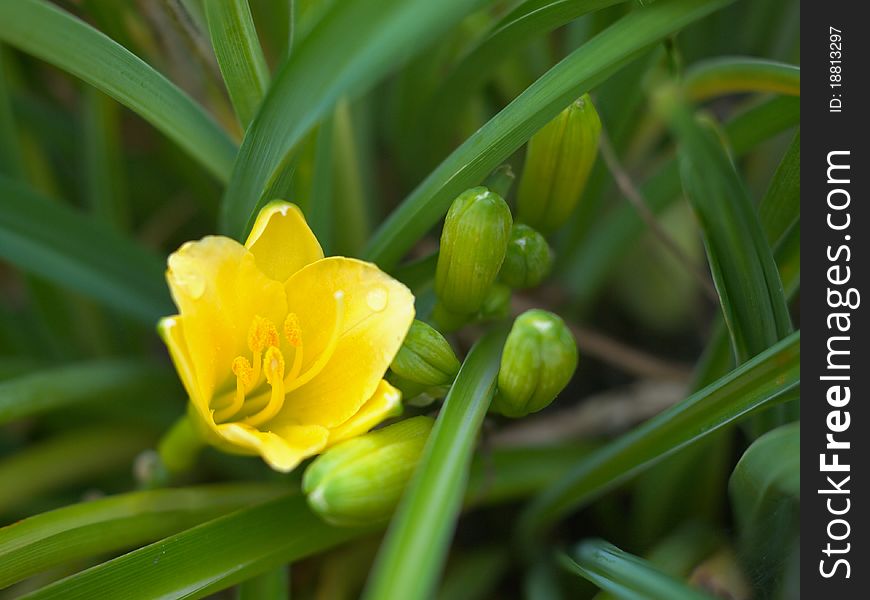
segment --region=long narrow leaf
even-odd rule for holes
[[[684,84],[687,93],[692,100],[699,101],[721,95],[752,92],[767,93],[775,93],[794,96],[800,96],[800,67],[766,60],[744,57],[714,58],[694,65],[686,74]]]
[[[466,188],[476,185],[489,173],[573,100],[599,83],[647,47],[666,36],[728,4],[728,0],[661,0],[628,15],[588,42],[551,69],[473,135],[437,167],[385,222],[370,241],[366,254],[367,258],[387,269],[391,269],[416,241],[444,215],[453,199]]]
[[[211,0],[204,5],[213,47],[232,103],[242,127],[246,128],[256,112],[269,85],[269,71],[257,35],[247,0]]]
[[[230,171],[236,150],[231,140],[207,113],[181,90],[133,54],[97,30],[45,0],[1,0],[0,5],[0,40],[50,63],[80,78],[111,96],[149,122],[184,149],[219,180],[225,181]]]
[[[795,135],[786,153],[782,159],[776,171],[765,195],[758,207],[759,218],[763,227],[769,243],[775,244],[799,217],[800,211],[800,132],[798,131]]]
[[[487,335],[472,349],[449,392],[413,477],[391,524],[368,583],[364,598],[381,600],[407,600],[430,597],[445,561],[449,543],[461,506],[462,496],[468,481],[472,450],[495,389],[504,334],[497,331]]]
[[[520,524],[521,537],[528,539],[566,514],[587,504],[593,499],[614,486],[680,449],[730,424],[741,420],[762,407],[793,399],[799,391],[800,373],[800,333],[796,332],[784,340],[678,404],[668,409],[580,461],[570,473],[535,497],[522,516]]]
[[[603,589],[624,600],[712,600],[711,596],[692,588],[657,569],[647,561],[624,551],[602,540],[589,540],[580,543],[570,557],[564,554],[560,554],[560,561],[563,567],[587,579]]]
[[[431,132],[436,132],[457,115],[470,97],[479,90],[481,83],[495,72],[498,66],[512,54],[520,51],[528,42],[588,13],[625,1],[621,0],[527,0],[506,15],[475,47],[470,50],[450,72],[428,103],[429,125]]]
[[[371,85],[394,66],[411,57],[413,49],[422,50],[427,43],[455,23],[478,4],[479,0],[443,0],[439,2],[428,0],[346,0],[334,3],[310,33],[303,38],[276,75],[263,103],[242,144],[223,202],[222,227],[230,235],[241,237],[287,157],[309,130],[332,108],[343,94],[358,92]]]
[[[782,285],[771,250],[750,197],[726,151],[714,132],[699,124],[686,106],[676,99],[668,114],[671,126],[678,139],[678,155],[683,186],[699,220],[704,237],[708,259],[737,362],[741,363],[769,347],[791,331],[791,323]]]
[[[79,403],[113,396],[127,398],[138,389],[153,394],[166,390],[173,379],[166,370],[154,364],[136,360],[106,359],[85,362],[32,372],[0,382],[0,424],[25,417],[35,416],[45,412]]]
[[[157,257],[105,225],[91,220],[67,206],[44,199],[22,185],[0,176],[0,256],[25,272],[36,274],[59,285],[79,292],[145,322],[153,322],[171,310],[168,293],[163,280],[163,264]]]
[[[321,551],[358,536],[364,531],[357,529],[331,527],[309,511],[304,497],[295,495],[271,501],[221,517],[54,583],[25,597],[33,599],[58,598],[69,600],[115,597],[130,600],[149,600],[155,598],[201,598],[279,566]]]
[[[765,598],[778,584],[790,553],[794,551],[799,532],[800,510],[800,423],[793,423],[773,430],[760,437],[747,449],[734,469],[729,482],[729,493],[739,529],[742,557],[758,587],[765,590]]]
[[[87,558],[133,547],[162,538],[242,507],[277,495],[281,490],[280,486],[259,484],[232,484],[226,485],[134,492],[69,506],[28,518],[0,530],[0,589],[59,563]]]
[[[75,430],[39,443],[31,444],[27,448],[0,461],[0,513],[23,505],[32,498],[46,492],[58,490],[72,484],[96,478],[102,473],[117,469],[132,462],[133,457],[153,442],[151,434],[138,429],[116,426],[98,426],[92,428]]]
[[[563,262],[563,281],[578,305],[585,307],[590,305],[606,282],[615,265],[633,245],[634,241],[645,231],[645,223],[632,205],[625,203],[601,220],[576,247],[567,250]],[[800,101],[789,97],[779,97],[763,103],[737,116],[725,126],[725,132],[735,156],[740,157],[760,143],[798,123],[800,116]],[[680,196],[680,178],[675,158],[664,165],[641,186],[641,192],[649,207],[655,214],[660,214]]]

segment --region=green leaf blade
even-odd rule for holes
[[[163,277],[164,266],[159,258],[106,225],[94,221],[67,206],[44,199],[25,186],[0,176],[0,256],[24,271],[38,275],[61,286],[72,289],[147,323],[154,323],[160,316],[172,313],[172,307]]]
[[[68,506],[32,517],[0,529],[0,589],[62,562],[87,558],[132,547],[159,539],[244,506],[277,495],[281,490],[279,486],[259,484],[231,484],[223,485],[135,492]]]
[[[226,181],[237,149],[232,141],[207,113],[175,85],[127,50],[94,28],[44,0],[19,0],[14,2],[0,2],[0,40],[29,54],[46,61],[98,88],[138,114],[183,148],[219,180]]]
[[[504,333],[492,332],[475,345],[460,371],[446,399],[414,474],[394,517],[369,580],[364,598],[376,600],[426,598],[431,595],[445,560],[451,535],[460,511],[462,496],[468,482],[472,450],[480,427],[494,393]]]
[[[368,86],[409,55],[406,48],[420,48],[467,13],[478,1],[445,0],[435,3],[428,0],[346,0],[331,7],[314,28],[294,49],[291,55],[278,72],[243,142],[223,201],[222,230],[232,236],[240,239],[247,230],[257,208],[264,201],[287,158],[306,133],[347,93],[355,93]]]
[[[257,35],[249,5],[247,0],[214,0],[204,4],[209,31],[217,60],[235,111],[242,127],[246,128],[257,111],[269,85],[269,71]]]
[[[416,188],[378,229],[367,247],[366,257],[389,271],[416,241],[444,215],[455,197],[464,190],[479,183],[495,168],[573,100],[599,83],[650,45],[689,24],[728,4],[728,0],[662,0],[628,15],[575,51],[546,73],[473,135],[446,159]]]
[[[580,461],[571,472],[536,496],[525,510],[520,522],[521,539],[533,539],[537,533],[563,516],[585,505],[608,489],[682,448],[730,424],[741,420],[763,407],[793,399],[799,391],[800,375],[800,332],[795,332],[782,341],[676,405],[668,409]]]
[[[210,521],[57,582],[26,596],[31,599],[59,598],[81,600],[111,596],[135,600],[159,598],[201,598],[279,566],[318,552],[360,535],[364,532],[358,529],[330,527],[309,511],[304,496],[293,495],[266,502]]]

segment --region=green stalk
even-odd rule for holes
[[[462,367],[446,399],[411,482],[393,519],[364,593],[364,598],[380,600],[426,598],[431,596],[445,561],[451,535],[459,515],[463,493],[467,485],[472,452],[482,422],[494,394],[504,333],[498,331],[487,334],[475,345]]]

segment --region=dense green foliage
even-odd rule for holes
[[[794,303],[800,289],[798,1],[786,0],[0,0],[0,598],[198,598],[235,587],[239,598],[477,598],[786,598],[796,579],[799,470],[800,316]],[[405,394],[404,416],[433,415],[436,423],[391,520],[345,527],[325,522],[303,497],[301,468],[287,475],[273,472],[259,459],[193,447],[171,476],[155,450],[178,442],[165,434],[185,415],[187,398],[156,332],[157,319],[174,311],[164,279],[165,257],[186,241],[221,233],[243,241],[260,206],[276,197],[298,203],[326,252],[370,260],[413,289],[419,321],[388,377]],[[522,388],[522,360],[501,361],[511,319],[532,308],[558,314],[560,342],[578,341],[579,365],[566,389],[556,360],[537,369],[555,381],[522,410],[490,410],[505,361]],[[499,200],[496,217],[480,209],[478,230],[451,221],[443,238],[441,226],[455,199],[476,188]],[[536,231],[516,207],[520,186],[526,214],[536,214],[535,193],[571,189],[569,212]],[[570,150],[562,149],[560,114],[582,96],[597,115]],[[549,123],[534,174],[521,185],[528,142]],[[578,164],[583,181],[538,181],[568,176]],[[438,319],[446,303],[459,320]]]

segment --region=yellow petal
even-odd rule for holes
[[[219,433],[230,443],[254,454],[259,454],[273,469],[283,472],[290,472],[303,460],[320,452],[325,446],[329,433],[324,427],[289,425],[271,431],[263,432],[244,424],[232,423],[218,426]]]
[[[193,363],[189,354],[183,333],[182,320],[179,315],[162,318],[158,324],[158,332],[168,349],[173,363],[178,373],[187,394],[191,398],[198,393]]]
[[[245,245],[255,257],[257,265],[266,275],[272,279],[284,282],[294,273],[309,264],[323,258],[323,252],[316,238],[309,227],[301,211],[296,205],[282,201],[273,201],[266,205],[259,213]]]
[[[302,269],[289,279],[286,286],[289,310],[297,315],[304,351],[303,373],[319,362],[334,336],[334,349],[322,370],[305,385],[289,393],[282,410],[274,421],[321,425],[330,428],[343,424],[374,394],[385,372],[399,348],[414,318],[414,297],[406,287],[381,271],[373,264],[348,258],[330,257],[316,262]],[[342,312],[340,323],[336,315]],[[337,310],[340,302],[344,310]]]
[[[197,242],[189,242],[169,257],[167,279],[183,325],[183,335],[196,379],[197,394],[190,395],[193,400],[208,403],[217,390],[227,389],[235,385],[231,364],[236,356],[249,354],[247,347],[247,335],[254,317],[258,315],[275,323],[281,323],[286,313],[286,300],[283,285],[268,278],[259,270],[251,253],[240,244],[228,238],[211,235]]]
[[[326,446],[327,448],[344,440],[364,434],[388,417],[395,416],[401,412],[401,392],[385,380],[381,380],[373,396],[369,398],[356,414],[340,425],[330,430]]]

